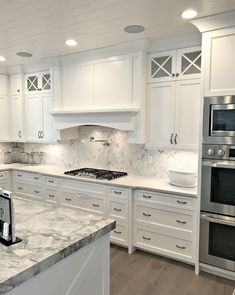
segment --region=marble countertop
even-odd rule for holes
[[[106,180],[99,180],[72,176],[68,175],[64,175],[64,171],[71,170],[70,168],[66,167],[57,166],[51,165],[42,165],[32,166],[15,163],[16,164],[0,164],[0,170],[19,170],[27,172],[39,173],[52,176],[61,177],[68,179],[90,182],[92,182],[109,185],[116,185],[136,189],[141,189],[154,190],[174,194],[179,194],[192,197],[197,197],[197,188],[188,188],[180,187],[173,185],[169,183],[168,179],[164,179],[160,178],[135,175],[130,175],[118,178],[110,181]]]
[[[38,274],[64,258],[72,254],[115,228],[115,221],[100,216],[96,216],[72,209],[54,207],[50,205],[39,203],[35,201],[29,201],[18,198],[14,199],[16,226],[16,233],[23,241],[17,244],[7,247],[0,244],[0,294],[4,294],[22,283]]]

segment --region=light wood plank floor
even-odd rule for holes
[[[111,295],[232,295],[235,286],[235,282],[204,273],[199,276],[195,276],[193,267],[189,265],[162,257],[137,250],[133,255],[128,255],[127,250],[117,246],[111,245]]]

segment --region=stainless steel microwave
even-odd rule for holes
[[[220,96],[216,97],[204,97],[203,121],[203,143],[210,144],[235,144],[235,96]]]

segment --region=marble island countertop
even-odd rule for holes
[[[96,216],[76,210],[64,208],[59,208],[33,201],[29,201],[18,198],[14,198],[16,226],[16,235],[22,239],[20,243],[7,247],[0,244],[0,294],[4,294],[58,262],[104,235],[115,228],[115,221],[100,216]]]
[[[64,172],[71,169],[67,167],[56,166],[52,165],[42,165],[32,166],[15,163],[13,164],[0,164],[0,170],[18,170],[27,172],[38,173],[51,176],[62,177],[67,179],[84,181],[88,182],[92,182],[109,185],[116,185],[136,189],[141,189],[154,190],[174,194],[180,194],[192,197],[197,197],[197,188],[188,188],[180,187],[173,185],[171,185],[167,179],[153,177],[149,177],[136,175],[130,175],[118,178],[110,181],[106,180],[99,180],[81,177],[72,176],[63,174]]]

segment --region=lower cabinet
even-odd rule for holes
[[[195,209],[194,199],[187,197],[170,195],[148,191],[136,190],[134,194],[134,216],[133,241],[135,247],[169,257],[187,262],[194,263],[195,255],[194,245],[195,229],[195,218],[194,207]]]
[[[7,190],[11,190],[11,185],[10,176],[8,171],[4,171],[0,172],[0,189]]]

